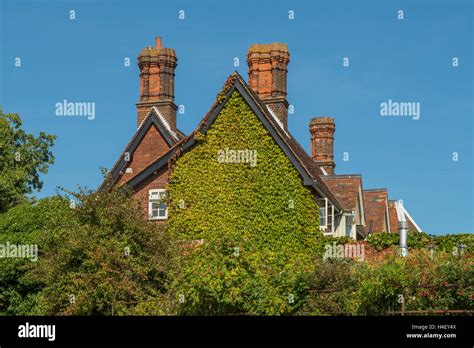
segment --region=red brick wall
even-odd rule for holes
[[[133,173],[126,173],[124,172],[118,181],[118,185],[121,185],[133,177],[147,166],[157,159],[169,149],[169,147],[165,140],[156,127],[153,124],[149,129],[136,149],[131,160],[128,167],[132,168]]]
[[[149,177],[141,183],[135,188],[135,193],[134,195],[139,201],[144,213],[144,218],[148,219],[148,200],[149,190],[154,189],[165,189],[170,176],[170,172],[167,166],[165,166]],[[159,223],[167,220],[153,220]]]

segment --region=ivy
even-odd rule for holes
[[[248,313],[287,313],[298,304],[295,298],[299,282],[298,276],[310,263],[309,258],[321,254],[323,237],[319,230],[319,210],[312,194],[303,184],[298,172],[238,92],[233,92],[214,122],[207,131],[196,136],[197,144],[175,161],[168,187],[170,202],[170,219],[168,229],[180,240],[187,241],[204,240],[203,244],[187,256],[182,277],[177,282],[179,291],[185,292],[188,300],[183,307],[184,312],[198,312],[204,303],[211,312],[218,313],[231,307],[236,311],[244,311]],[[247,163],[219,163],[218,152],[226,150],[253,151],[256,155],[256,166]]]
[[[474,236],[470,234],[440,235],[432,235],[422,232],[409,232],[407,241],[409,248],[416,249],[427,248],[432,242],[436,251],[452,252],[459,248],[460,244],[464,244],[465,252],[472,252],[474,245]],[[370,235],[367,239],[368,243],[377,250],[379,251],[399,244],[399,233],[378,233]]]

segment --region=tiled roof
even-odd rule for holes
[[[398,218],[396,206],[394,200],[389,200],[389,205],[388,207],[390,220],[391,232],[394,233],[398,233]]]
[[[388,195],[386,189],[373,189],[369,190],[363,190],[363,200],[365,212],[366,230],[368,233],[372,227],[372,233],[385,232],[388,230],[384,227],[387,205],[387,199]]]
[[[390,220],[391,232],[394,233],[398,233],[398,222],[399,222],[397,213],[396,202],[395,200],[389,200],[389,212]],[[408,227],[408,231],[411,232],[421,232],[421,230],[408,213],[405,207],[402,207],[402,212],[405,216],[405,221],[407,221]]]
[[[356,211],[359,194],[360,189],[362,184],[362,179],[360,175],[327,175],[321,177],[327,185],[331,191],[342,204],[344,209],[348,211]]]

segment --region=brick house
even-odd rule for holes
[[[287,71],[290,55],[286,44],[277,43],[252,45],[247,52],[248,74],[248,83],[236,71],[230,75],[220,94],[225,99],[215,103],[201,121],[195,131],[186,137],[177,127],[176,118],[177,106],[174,101],[174,80],[177,58],[175,50],[163,47],[161,38],[157,38],[155,47],[150,46],[142,50],[137,58],[140,71],[140,99],[137,105],[137,130],[112,168],[106,181],[101,187],[126,186],[132,190],[142,206],[145,216],[150,220],[159,222],[169,218],[166,200],[166,187],[170,174],[172,160],[196,144],[195,132],[205,132],[210,127],[231,94],[237,90],[293,165],[301,177],[301,184],[309,189],[320,206],[320,227],[327,236],[349,236],[356,240],[364,239],[368,233],[389,232],[398,232],[398,220],[407,217],[412,230],[420,231],[417,225],[399,202],[389,201],[387,190],[362,190],[362,175],[334,175],[335,166],[333,151],[335,125],[333,117],[312,118],[309,127],[311,138],[311,157],[288,131]]]

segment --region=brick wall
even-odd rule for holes
[[[136,199],[138,199],[142,208],[144,214],[144,218],[148,219],[148,208],[149,194],[149,190],[154,189],[165,189],[170,176],[170,172],[167,166],[165,166],[159,170],[145,180],[136,187],[134,195]],[[162,223],[167,220],[152,220],[157,223]]]
[[[152,124],[135,151],[128,167],[132,169],[132,173],[123,173],[118,181],[118,185],[121,185],[133,177],[147,166],[157,159],[170,148],[163,137],[156,127]]]
[[[334,117],[317,117],[312,119],[311,119],[309,127],[311,136],[311,158],[315,161],[322,167],[323,167],[328,174],[334,174],[334,170],[335,166],[333,150],[335,128]]]

